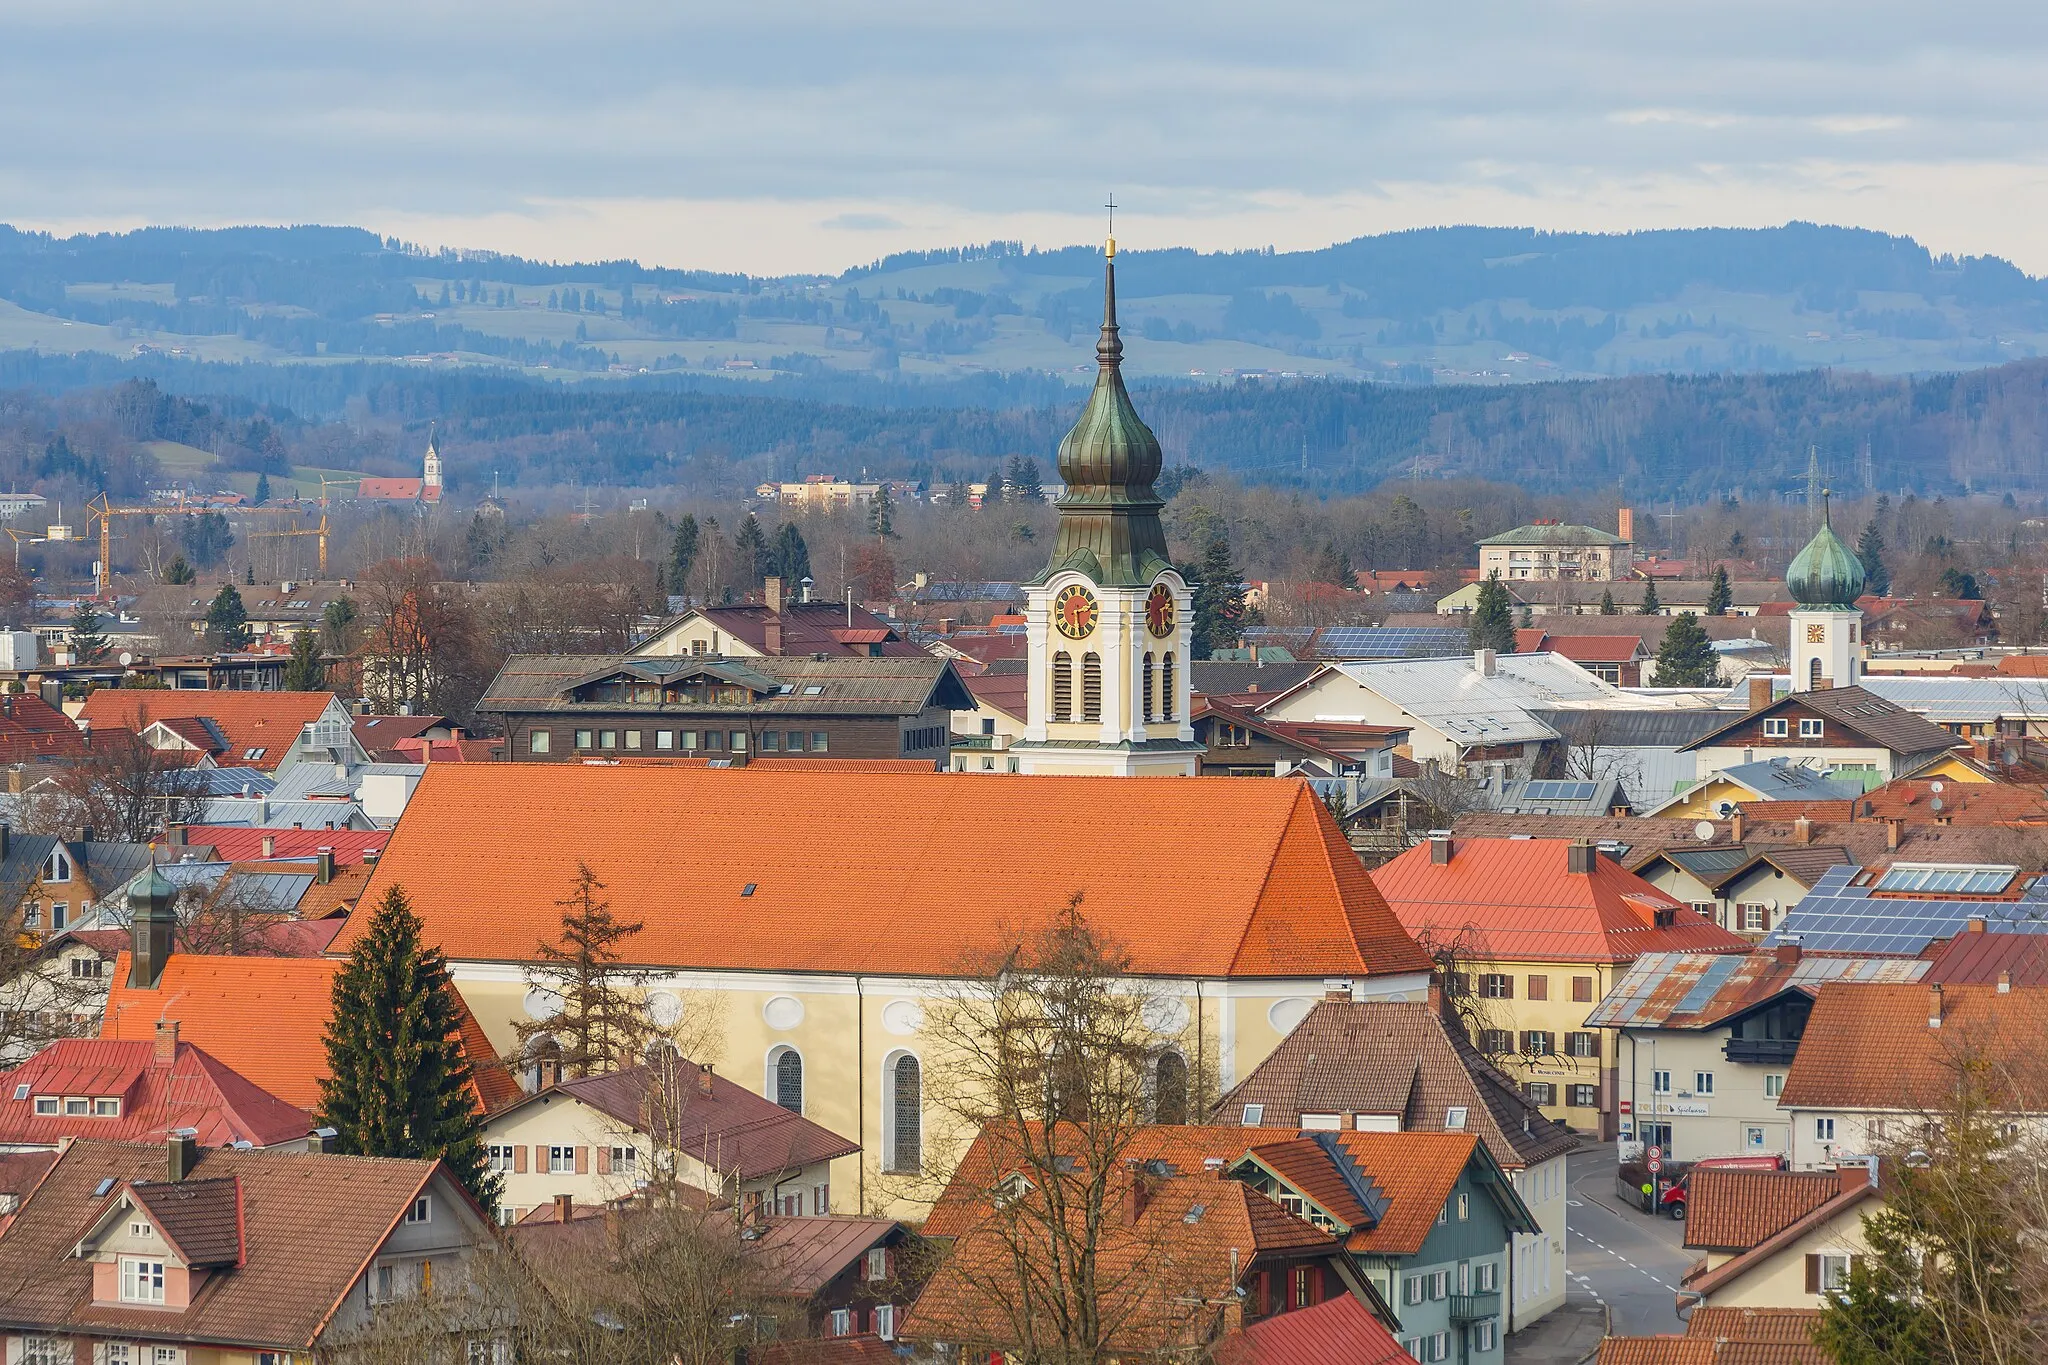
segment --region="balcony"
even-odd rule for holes
[[[1450,1321],[1457,1323],[1465,1323],[1482,1321],[1499,1316],[1501,1311],[1501,1295],[1497,1290],[1477,1293],[1451,1295],[1448,1300]]]
[[[1724,1057],[1731,1062],[1767,1063],[1789,1063],[1794,1059],[1799,1040],[1785,1039],[1747,1039],[1730,1037],[1724,1045]]]

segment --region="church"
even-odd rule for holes
[[[431,432],[423,460],[423,472],[421,478],[367,477],[359,481],[357,500],[392,503],[438,504],[443,494],[442,463],[434,436]]]
[[[1011,747],[1025,774],[1129,776],[1195,776],[1203,752],[1192,727],[1189,658],[1191,586],[1171,564],[1160,514],[1164,503],[1153,487],[1162,465],[1161,444],[1137,414],[1123,382],[1114,275],[1115,239],[1106,246],[1104,318],[1096,351],[1099,371],[1085,409],[1058,449],[1057,465],[1064,484],[1054,545],[1046,568],[1026,586],[1028,661],[1026,734]]]

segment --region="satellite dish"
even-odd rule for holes
[[[1696,838],[1702,842],[1709,842],[1716,836],[1716,827],[1712,821],[1702,820],[1696,824],[1694,831]]]
[[[1944,808],[1944,802],[1939,796],[1932,798],[1930,805],[1930,810],[1938,812]]]
[[[1937,794],[1943,792],[1945,788],[1943,782],[1937,780],[1930,784],[1930,790]]]
[[[134,656],[131,653],[123,651],[118,657],[118,662],[125,667],[132,664]]]

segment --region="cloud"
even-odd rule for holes
[[[98,228],[142,223],[353,222],[427,242],[768,272],[837,269],[886,251],[1000,237],[1047,243],[1095,239],[1112,189],[1126,245],[1307,246],[1389,228],[1468,220],[1596,229],[1814,219],[1916,233],[1940,250],[1998,252],[2048,272],[2038,128],[2048,116],[2048,8],[1981,0],[1972,24],[1899,0],[1672,6],[1588,0],[1542,6],[1478,0],[1463,9],[1273,0],[1255,10],[1203,0],[994,7],[878,0],[856,7],[769,0],[743,6],[688,0],[614,0],[599,6],[454,0],[434,5],[348,0],[321,7],[196,0],[165,10],[98,0],[27,0],[11,7],[0,55],[0,121],[31,134],[0,141],[0,215],[24,224]]]

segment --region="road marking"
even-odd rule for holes
[[[1583,1201],[1577,1200],[1568,1200],[1566,1201],[1568,1207],[1575,1208],[1584,1207]]]

